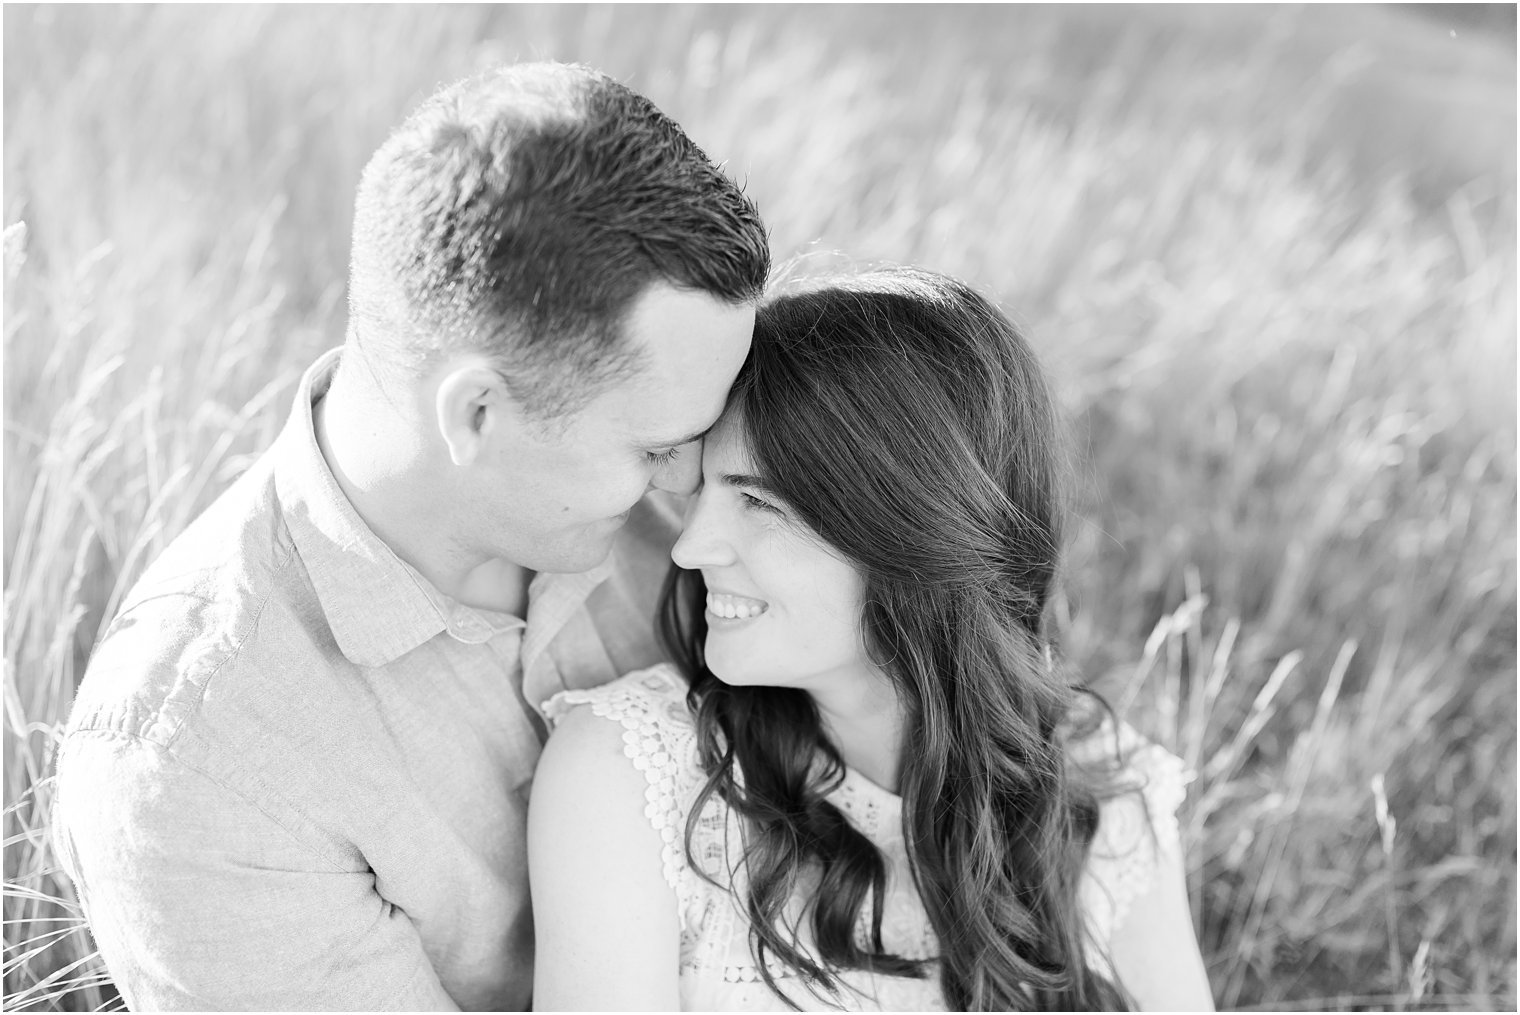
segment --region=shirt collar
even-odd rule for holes
[[[285,520],[340,651],[357,666],[385,666],[445,630],[460,641],[476,644],[524,623],[518,617],[464,606],[442,593],[410,565],[404,562],[364,523],[338,485],[319,448],[314,431],[313,404],[327,393],[342,352],[340,348],[328,351],[313,363],[301,380],[289,420],[275,444],[274,480]]]
[[[614,567],[613,554],[609,555],[602,563],[586,572],[569,574],[538,573],[529,585],[528,623],[524,635],[521,654],[525,693],[531,703],[538,704],[564,685],[548,652],[549,646],[598,586],[610,576]]]

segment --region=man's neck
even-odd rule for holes
[[[459,584],[456,591],[447,593],[457,601],[472,607],[526,618],[529,586],[536,573],[501,558],[492,558],[467,573]]]
[[[338,485],[362,521],[403,561],[412,567],[445,596],[470,607],[525,617],[531,572],[500,558],[472,559],[451,534],[450,499],[446,481],[429,469],[426,444],[417,427],[403,419],[398,409],[388,404],[369,378],[359,379],[340,370],[326,395],[313,407],[314,429],[319,448]]]

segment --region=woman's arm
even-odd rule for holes
[[[1120,980],[1142,1011],[1214,1011],[1214,1004],[1191,919],[1186,891],[1185,872],[1180,853],[1169,850],[1160,853],[1152,882],[1145,893],[1134,899],[1109,941],[1110,955]]]
[[[549,740],[536,771],[530,802],[528,838],[530,879],[536,938],[534,1002],[535,1010],[679,1010],[679,928],[676,895],[662,873],[662,839],[645,814],[645,776],[623,755],[622,726],[593,714],[590,708],[580,706],[564,717]]]

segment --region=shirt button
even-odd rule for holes
[[[459,640],[471,643],[476,643],[484,640],[488,635],[482,622],[476,618],[466,616],[452,618],[449,627],[450,633]]]

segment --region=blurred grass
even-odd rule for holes
[[[99,628],[143,566],[274,437],[301,367],[340,338],[351,196],[364,160],[406,110],[436,85],[500,60],[550,57],[591,62],[647,93],[745,181],[770,224],[777,256],[889,258],[961,275],[998,296],[1029,326],[1059,384],[1079,445],[1077,517],[1061,621],[1072,664],[1200,772],[1187,808],[1193,898],[1216,999],[1229,1008],[1515,1008],[1515,923],[1515,64],[1514,41],[1380,8],[822,7],[42,8],[4,8],[5,1008],[13,1010],[117,1005],[45,840],[49,751]]]

